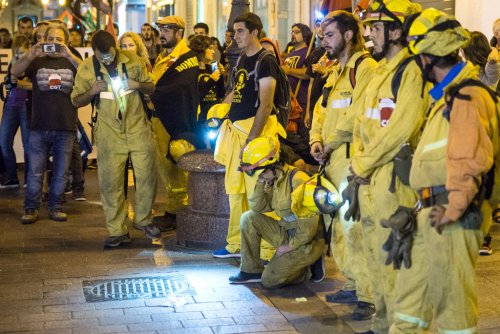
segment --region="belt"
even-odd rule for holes
[[[438,186],[419,189],[418,192],[420,198],[420,202],[423,208],[427,208],[436,205],[443,205],[448,203],[448,193],[445,186],[444,185]]]

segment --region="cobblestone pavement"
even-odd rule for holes
[[[317,284],[309,283],[275,290],[265,289],[260,284],[242,285],[229,285],[227,278],[238,271],[238,262],[233,259],[222,260],[214,259],[208,253],[173,250],[172,246],[175,242],[175,232],[163,234],[162,245],[154,245],[135,230],[130,230],[134,242],[129,246],[114,250],[103,250],[102,241],[107,237],[98,192],[96,170],[88,170],[86,188],[87,202],[74,202],[69,195],[65,208],[69,218],[64,224],[47,220],[46,202],[41,206],[40,219],[33,225],[25,226],[18,223],[22,210],[23,190],[0,190],[0,333],[173,333],[177,334],[234,333],[352,333],[369,329],[369,321],[355,322],[350,320],[351,306],[324,303],[324,294],[340,288],[343,280],[331,261],[327,261],[327,280]],[[131,278],[162,277],[170,275],[184,278],[192,289],[184,293],[164,297],[87,303],[82,285],[84,281]],[[500,249],[491,256],[480,259],[478,268],[480,327],[480,333],[500,333],[500,308],[495,301],[500,294]],[[160,213],[165,195],[160,190],[155,207]],[[500,237],[498,224],[494,229]],[[175,285],[179,291],[184,285]]]

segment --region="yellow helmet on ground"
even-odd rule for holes
[[[219,103],[221,104],[216,104],[214,105],[208,110],[207,115],[207,122],[206,120],[207,127],[214,129],[218,129],[222,123],[222,122],[227,116],[228,115],[231,104],[225,103]]]
[[[169,154],[176,163],[180,157],[187,153],[194,151],[197,148],[190,143],[184,139],[176,139],[178,140],[174,140],[170,141],[169,148]]]
[[[243,151],[242,157],[239,170],[244,172],[250,175],[254,175],[255,171],[263,169],[267,166],[277,163],[279,158],[280,142],[275,136],[262,136],[264,137],[259,137],[252,140],[247,144]]]
[[[315,175],[304,184],[304,191],[302,205],[304,207],[310,211],[315,213],[330,214],[338,210],[342,203],[342,199],[337,189],[326,177],[320,173]]]
[[[423,10],[420,4],[414,3],[408,0],[375,0],[370,3],[367,9],[365,19],[364,17],[363,23],[370,25],[378,21],[398,22],[402,25],[404,24],[405,16],[420,12]]]
[[[427,8],[412,22],[408,35],[409,47],[412,53],[417,55],[422,54],[427,54],[437,56],[445,56],[450,54],[461,48],[465,47],[470,41],[470,33],[464,28],[460,24],[455,18],[445,13],[433,8]]]

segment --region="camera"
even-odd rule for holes
[[[210,64],[210,65],[212,73],[216,71],[217,69],[218,71],[218,65],[217,61],[215,61]]]
[[[52,53],[59,52],[61,51],[61,47],[60,44],[50,43],[43,43],[42,45],[42,49],[44,53]]]

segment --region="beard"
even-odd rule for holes
[[[339,59],[340,56],[344,51],[346,47],[346,43],[344,38],[342,38],[342,40],[340,44],[335,47],[331,48],[329,52],[328,53],[332,58],[333,59]]]
[[[170,40],[172,41],[167,41],[166,39],[162,38],[160,38],[160,43],[163,48],[167,49],[175,47],[177,44],[177,40],[175,39]]]

